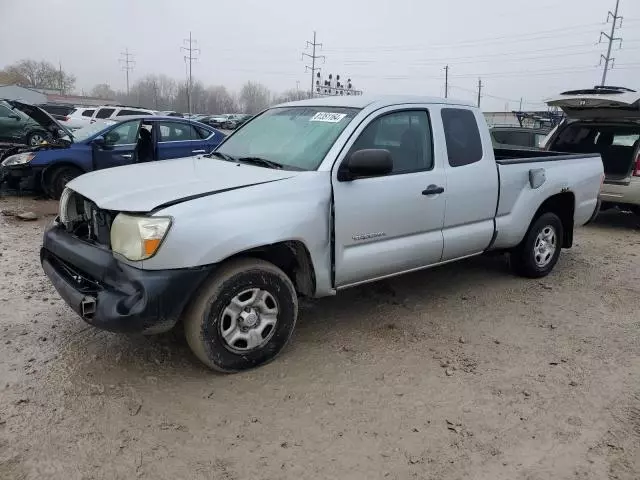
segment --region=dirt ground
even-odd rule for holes
[[[157,337],[125,336],[98,331],[82,322],[59,298],[41,271],[38,255],[41,232],[58,207],[52,202],[0,196],[0,239],[0,478],[5,479],[392,479],[581,479],[640,479],[640,220],[629,214],[605,212],[595,224],[577,230],[574,248],[564,252],[553,274],[541,282],[512,277],[502,257],[483,257],[347,291],[334,298],[303,302],[300,321],[290,344],[275,362],[250,372],[228,376],[208,372],[191,353],[179,331]],[[25,223],[10,214],[24,210],[35,211],[41,218]]]

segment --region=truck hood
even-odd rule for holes
[[[69,188],[94,202],[100,209],[134,212],[148,212],[193,199],[259,184],[284,180],[302,173],[298,171],[277,170],[225,161],[202,156],[198,156],[118,167],[88,173],[73,180],[68,184]]]

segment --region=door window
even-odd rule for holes
[[[192,125],[175,122],[159,122],[160,132],[160,142],[195,140],[200,138],[200,136]]]
[[[474,114],[471,110],[455,108],[444,108],[441,112],[444,128],[448,155],[449,165],[453,167],[458,167],[474,163],[480,161],[483,155],[482,144],[478,127]]]
[[[213,132],[202,127],[195,127],[201,139],[205,139],[209,137]]]
[[[351,148],[350,153],[364,149],[384,149],[390,151],[393,162],[393,174],[397,174],[427,170],[433,168],[433,160],[432,137],[428,113],[424,111],[403,111],[389,114],[379,117],[371,122],[364,130]]]
[[[81,115],[85,117],[91,117],[95,111],[96,110],[84,110]]]
[[[101,110],[100,108],[96,114],[96,118],[105,119],[103,118],[108,118],[112,115],[111,114],[116,110],[112,108],[102,108]]]
[[[5,118],[11,117],[10,116],[14,114],[7,108],[3,106],[0,106],[0,117]]]
[[[105,140],[105,145],[112,146],[136,144],[137,140],[138,130],[141,121],[132,121],[120,124],[112,129],[104,136]]]

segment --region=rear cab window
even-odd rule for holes
[[[441,111],[441,116],[443,123],[449,163],[450,167],[459,167],[475,163],[481,160],[483,156],[483,151],[481,138],[476,119],[473,111],[467,109],[457,108],[443,108]]]

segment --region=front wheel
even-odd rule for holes
[[[188,309],[184,317],[186,339],[194,354],[210,368],[227,373],[240,371],[263,365],[276,357],[287,343],[294,329],[297,318],[298,308],[297,296],[292,282],[284,272],[271,263],[259,259],[247,258],[232,261],[223,266],[203,287]]]
[[[83,174],[83,172],[77,168],[69,166],[65,166],[57,169],[47,176],[50,179],[45,189],[53,199],[59,200],[67,184],[68,183],[75,178]]]
[[[563,235],[563,226],[561,220],[556,214],[549,212],[543,214],[534,221],[521,244],[511,252],[510,261],[513,270],[519,275],[530,278],[540,278],[549,274],[557,262],[561,251]]]

